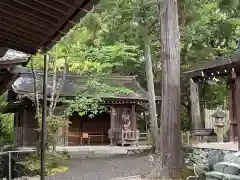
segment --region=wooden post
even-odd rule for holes
[[[112,135],[112,139],[110,139],[110,144],[113,145],[115,143],[116,139],[115,140],[116,135],[115,137],[115,131],[114,130],[116,127],[116,111],[114,107],[112,106],[111,105],[111,110],[110,121],[110,125],[111,131],[110,132],[112,133],[111,137]]]
[[[14,118],[13,129],[13,143],[16,147],[17,143],[17,139],[16,141],[17,135],[17,114],[19,113],[15,112],[14,114]]]
[[[148,90],[149,112],[149,115],[151,124],[151,128],[154,128],[156,131],[158,127],[158,124],[156,116],[157,112],[156,107],[156,100],[155,96],[154,79],[152,67],[151,50],[151,41],[149,35],[148,29],[149,28],[145,27],[142,29],[144,30],[143,34],[144,40],[144,55],[146,66],[147,88]]]
[[[201,121],[200,110],[199,99],[198,84],[194,82],[192,78],[190,78],[190,88],[191,104],[191,108],[192,124],[192,129],[195,130],[193,129],[198,129],[202,127]]]
[[[111,118],[110,122],[111,120],[110,125],[111,129],[115,128],[115,121],[116,111],[114,107],[111,107],[111,115],[110,118]]]
[[[229,82],[228,93],[228,102],[229,118],[229,126],[230,124],[229,131],[229,141],[234,142],[235,135],[234,132],[234,123],[235,125],[234,121],[235,123],[234,118],[234,92],[233,94],[234,88],[234,84],[231,82]]]
[[[136,127],[137,129],[136,124],[136,107],[133,103],[132,108],[131,117],[132,121],[132,125],[135,135],[136,133]]]
[[[64,132],[64,146],[68,146],[68,135],[69,129],[69,125],[68,123],[66,126],[65,125],[63,130]],[[68,120],[69,122],[69,117]]]
[[[237,128],[238,144],[238,150],[240,150],[240,100],[239,102],[240,96],[240,76],[238,75],[237,74],[235,82],[235,86],[234,90],[235,88],[234,94],[235,106],[236,118],[237,124]]]
[[[27,141],[27,131],[26,133],[27,129],[27,117],[28,119],[26,108],[24,108],[23,113],[23,117],[22,115],[23,121],[22,129],[23,135],[23,142],[22,146],[26,147],[24,146],[26,146],[28,142]]]

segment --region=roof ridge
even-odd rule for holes
[[[102,78],[115,79],[119,79],[117,78],[121,79],[123,78],[136,79],[136,75],[131,76],[121,75],[117,75],[109,74],[105,76],[98,76],[96,75],[97,77]],[[65,75],[68,76],[75,76],[85,78],[95,77],[93,76],[81,75],[77,73],[71,72],[69,72]],[[43,75],[44,71],[43,73],[43,70],[39,70],[37,69],[35,70],[37,74],[42,75]],[[25,68],[28,70],[30,70],[23,73],[21,74],[30,74],[32,73],[30,68]],[[57,75],[62,75],[65,73],[63,72],[57,72]],[[47,74],[52,75],[54,74],[51,72]]]

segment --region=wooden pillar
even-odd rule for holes
[[[238,150],[240,150],[240,76],[238,76],[240,75],[236,76],[234,92],[235,107],[235,111],[237,124],[237,128],[238,144]]]
[[[63,127],[64,135],[64,146],[68,146],[68,137],[69,127],[69,123],[68,123]],[[69,122],[69,117],[67,117],[67,121]]]
[[[112,145],[116,143],[116,137],[115,133],[116,125],[116,111],[114,107],[112,105],[111,109],[110,120],[110,125],[111,131],[110,131],[112,134],[112,139],[111,137],[110,142],[111,140],[110,145]]]
[[[110,125],[111,129],[115,128],[115,127],[116,121],[115,123],[116,119],[115,116],[116,118],[116,111],[114,107],[112,105],[111,110],[110,121]]]
[[[23,123],[22,127],[22,131],[23,135],[22,138],[23,136],[22,146],[26,146],[27,144],[27,135],[26,131],[27,125],[27,120],[26,122],[27,118],[27,113],[25,107],[23,111],[23,117],[22,115],[23,120],[22,118],[23,122],[21,123]]]
[[[233,142],[235,137],[234,128],[235,124],[236,120],[235,122],[234,111],[234,83],[231,81],[229,81],[228,92],[228,102],[229,118],[229,126],[230,124],[229,131],[229,141]]]
[[[192,78],[190,78],[190,90],[191,106],[191,110],[192,124],[192,128],[193,130],[196,129],[202,128],[200,112],[199,95],[198,88],[198,84],[194,82]]]
[[[15,111],[14,115],[13,126],[13,134],[12,132],[13,138],[13,143],[16,147],[17,143],[16,139],[17,133],[17,114]]]
[[[134,103],[132,106],[131,118],[132,120],[132,126],[134,131],[138,130],[137,129],[136,116],[136,107]]]

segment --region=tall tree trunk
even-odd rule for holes
[[[198,84],[193,81],[193,79],[190,79],[190,90],[191,106],[191,113],[192,119],[191,117],[192,123],[192,130],[198,129],[203,127],[202,126],[202,125],[200,113],[199,94],[198,88]]]
[[[157,131],[158,126],[156,114],[156,104],[155,91],[153,77],[152,67],[151,50],[151,42],[148,31],[148,27],[147,26],[143,26],[143,30],[144,46],[144,57],[146,65],[146,74],[147,80],[148,94],[149,108],[149,112],[151,125],[152,133],[152,137],[154,137],[154,144],[157,148],[157,146],[156,138],[153,132],[154,131],[158,132]]]
[[[179,178],[181,170],[181,166],[183,162],[181,147],[181,134],[180,111],[180,37],[178,19],[177,0],[166,0],[160,3],[160,10],[161,36],[161,49],[162,71],[162,100],[161,113],[160,136],[160,154],[161,162],[160,176],[168,179],[172,179]]]
[[[34,93],[34,97],[35,113],[35,118],[38,124],[38,128],[40,128],[40,121],[41,119],[40,110],[39,106],[40,108],[39,99],[39,94],[37,90],[37,78],[36,73],[34,69],[34,64],[33,60],[34,61],[33,57],[31,57],[31,69],[33,77],[33,81],[34,87],[33,85]],[[40,152],[40,146],[37,145],[37,153]],[[37,132],[38,136],[39,137],[40,137],[40,132]],[[39,140],[39,138],[37,139]]]
[[[53,115],[54,111],[54,105],[56,100],[55,96],[56,90],[57,86],[56,88],[57,73],[56,60],[57,62],[57,56],[52,60],[53,62],[53,78],[52,82],[53,81],[52,83],[51,96],[49,110],[48,115],[51,117]]]

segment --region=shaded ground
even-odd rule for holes
[[[115,157],[97,158],[83,159],[80,157],[75,157],[70,160],[66,161],[66,165],[68,165],[69,169],[67,172],[61,173],[53,177],[49,177],[45,179],[49,180],[110,180],[111,178],[115,178],[123,176],[139,175],[138,174],[142,175],[147,174],[150,170],[150,164],[148,160],[148,156],[144,155],[146,156],[121,156]]]

